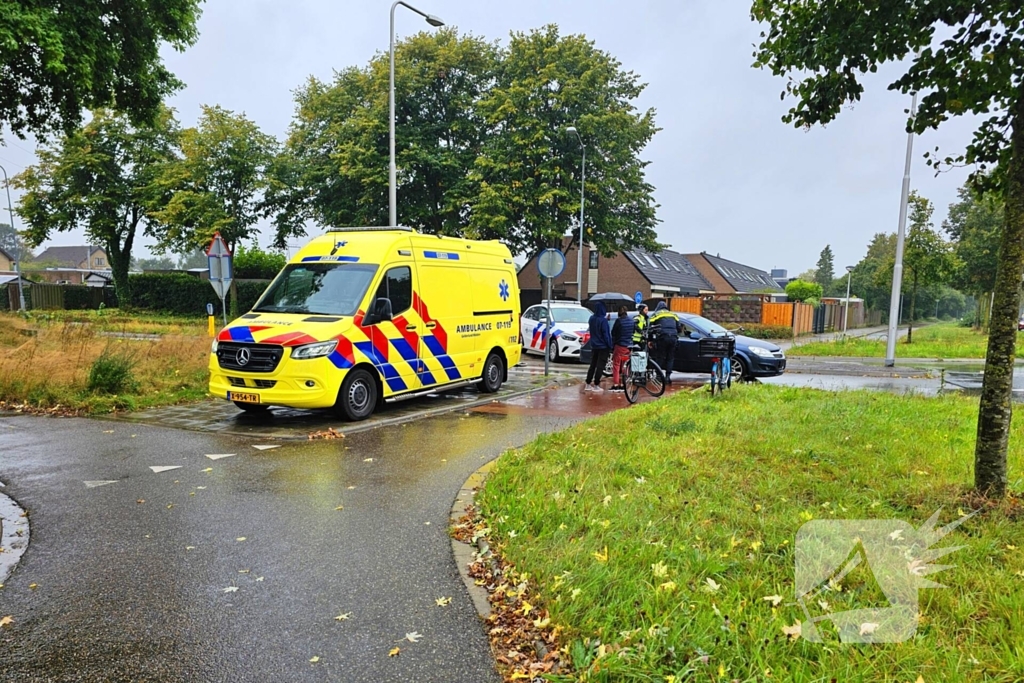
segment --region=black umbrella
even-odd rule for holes
[[[593,295],[583,304],[587,307],[592,309],[595,302],[602,302],[608,311],[614,311],[620,306],[625,305],[628,309],[632,309],[636,306],[633,298],[621,293],[607,292]]]

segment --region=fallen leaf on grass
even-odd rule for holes
[[[786,626],[782,627],[782,632],[793,640],[799,639],[801,635],[801,623],[798,619],[793,626]]]
[[[712,592],[717,592],[721,586],[715,581],[712,578],[708,577],[706,579],[706,585],[705,590]]]
[[[6,627],[13,623],[13,619],[12,616],[5,616],[0,619],[0,627]]]
[[[866,622],[861,624],[859,631],[859,635],[869,635],[873,634],[879,625],[878,623]]]
[[[390,657],[395,657],[399,655],[400,653],[400,649],[399,647],[395,647],[391,649],[390,649],[388,653],[389,658]]]
[[[343,509],[345,508],[341,505],[338,506],[333,509],[336,511],[344,510]]]
[[[337,621],[343,621],[348,620],[351,616],[352,613],[344,613],[340,614],[334,618]]]
[[[451,603],[452,597],[442,597],[435,599],[436,606],[445,606]]]
[[[674,581],[668,581],[659,585],[658,590],[662,590],[666,592],[672,592],[678,587]]]
[[[230,586],[223,589],[223,592],[227,593],[236,592],[238,591],[238,587],[234,586]]]
[[[595,551],[592,556],[599,562],[603,563],[608,561],[609,554],[607,545],[605,547],[603,553],[599,551]]]
[[[661,560],[658,563],[651,565],[653,573],[656,578],[662,578],[667,577],[668,573],[668,567]]]
[[[422,638],[422,635],[414,631],[415,632],[405,633],[405,640],[408,640],[409,642],[416,643]]]
[[[320,662],[318,661],[320,660],[319,656],[312,656],[314,657],[310,658],[309,662],[314,663]]]
[[[28,586],[30,590],[35,590],[39,587],[38,584],[34,583],[33,583]]]

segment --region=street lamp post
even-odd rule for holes
[[[389,102],[389,146],[390,150],[389,163],[389,227],[397,227],[396,155],[395,146],[395,9],[401,5],[422,16],[432,26],[436,27],[443,26],[444,22],[440,18],[424,12],[401,0],[397,0],[392,6],[390,12],[390,40],[389,57],[390,63]]]
[[[24,295],[20,271],[20,264],[23,249],[19,246],[17,236],[15,239],[17,253],[15,255],[15,269],[19,298],[19,311],[25,311],[25,304]],[[5,168],[0,164],[0,171],[2,171],[4,176],[4,182],[7,195],[8,210],[10,217],[12,232],[14,229],[14,217],[9,188],[9,180]]]
[[[898,325],[902,314],[901,293],[906,222],[907,218],[914,134],[912,129],[908,135],[905,162],[905,171],[903,180],[896,249],[892,282],[886,353],[884,364],[888,367],[893,367],[895,363],[896,344],[898,332]],[[917,104],[917,93],[913,92],[910,114],[912,122],[916,116]]]
[[[850,300],[851,282],[852,270],[855,268],[852,266],[845,266],[848,273],[848,283],[845,304],[843,335],[846,335],[848,324],[848,317]]]
[[[583,253],[584,227],[585,172],[586,148],[578,131],[574,126],[570,126],[565,130],[570,134],[575,134],[581,146],[582,152],[581,177],[581,198],[580,215],[579,238],[577,268],[577,293],[579,301],[583,302]]]

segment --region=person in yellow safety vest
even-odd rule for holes
[[[649,320],[650,331],[656,336],[656,361],[665,373],[665,382],[670,386],[678,336],[682,329],[682,325],[676,314],[669,310],[665,301],[659,301],[654,313]]]
[[[638,314],[635,320],[635,325],[633,335],[633,340],[634,344],[642,345],[645,337],[645,332],[648,321],[648,306],[641,302],[637,307]]]

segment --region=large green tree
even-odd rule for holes
[[[120,302],[131,302],[128,274],[134,242],[140,228],[144,229],[151,224],[147,211],[150,185],[160,166],[173,156],[177,127],[172,112],[164,107],[153,125],[134,126],[127,115],[103,110],[94,111],[90,123],[55,143],[37,147],[38,162],[11,180],[24,191],[16,210],[27,226],[25,237],[31,245],[38,246],[54,233],[83,228],[90,243],[102,245],[109,257],[114,282]]]
[[[154,221],[147,232],[157,239],[157,248],[183,254],[206,245],[215,232],[219,232],[231,249],[240,240],[254,237],[258,232],[257,223],[260,217],[260,205],[267,182],[266,172],[277,150],[277,139],[261,132],[256,124],[246,117],[216,106],[204,106],[197,126],[183,130],[180,136],[180,155],[162,165],[151,186],[151,217]]]
[[[644,88],[637,77],[581,36],[561,36],[554,26],[524,34],[513,34],[506,49],[450,29],[416,35],[396,45],[396,148],[399,223],[425,232],[504,241],[515,253],[526,254],[557,243],[565,233],[579,234],[581,150],[577,139],[566,130],[576,125],[587,145],[585,216],[588,238],[606,253],[618,247],[639,246],[655,249],[655,208],[639,154],[656,131],[652,111],[637,112],[633,103]],[[330,225],[387,224],[388,151],[388,56],[378,54],[367,67],[345,69],[329,84],[311,78],[297,93],[297,113],[283,152],[274,160],[265,208],[277,227],[276,245],[283,246],[290,235],[303,235],[307,221]]]
[[[934,207],[929,200],[912,192],[909,198],[910,214],[910,227],[907,233],[904,254],[905,275],[903,279],[910,289],[910,305],[907,343],[912,343],[913,324],[915,319],[919,288],[937,285],[949,280],[954,269],[954,263],[949,244],[934,230],[932,220]]]
[[[480,185],[468,176],[488,132],[476,106],[482,94],[493,84],[497,47],[473,36],[459,36],[454,29],[443,29],[435,33],[420,33],[396,44],[396,156],[399,223],[428,233],[458,235],[466,233],[470,219],[470,205]],[[278,246],[283,247],[289,235],[304,235],[307,220],[326,225],[386,225],[388,221],[389,111],[389,67],[387,54],[379,54],[365,67],[351,67],[338,73],[330,84],[311,77],[296,93],[296,114],[285,147],[272,166],[265,210],[275,219]]]
[[[1012,411],[1011,395],[1022,272],[1024,268],[1024,3],[1007,0],[891,0],[884,2],[865,0],[753,0],[751,17],[767,26],[754,53],[755,64],[789,80],[782,94],[797,100],[783,120],[800,127],[829,123],[847,104],[859,100],[864,90],[861,78],[888,62],[907,60],[905,70],[888,88],[904,93],[923,92],[921,103],[906,124],[916,134],[938,127],[953,116],[978,115],[980,123],[964,153],[946,159],[944,163],[977,164],[974,182],[1004,193],[1005,219],[998,261],[975,452],[975,487],[981,494],[1003,497],[1007,483],[1007,451]]]
[[[0,13],[0,132],[7,125],[19,138],[30,132],[43,139],[54,131],[72,135],[81,122],[83,110],[110,107],[127,112],[133,124],[152,122],[159,116],[162,98],[182,85],[164,66],[158,50],[165,43],[180,51],[193,43],[197,36],[195,25],[199,15],[199,0],[21,0],[1,0]]]
[[[32,251],[26,243],[22,235],[9,224],[0,222],[0,248],[20,261],[29,261],[33,256]]]
[[[638,111],[635,103],[645,86],[635,73],[624,70],[617,60],[581,35],[561,36],[554,24],[525,33],[514,33],[502,53],[495,85],[479,103],[491,133],[473,172],[482,185],[474,205],[471,226],[482,235],[498,237],[517,253],[531,253],[559,242],[569,229],[574,243],[578,241],[583,157],[579,139],[566,130],[574,126],[587,147],[584,219],[586,239],[607,255],[632,245],[657,250],[655,227],[658,223],[652,188],[644,176],[647,163],[639,156],[657,131],[653,110]]]
[[[950,205],[948,215],[942,226],[953,242],[954,252],[957,258],[957,267],[953,275],[953,284],[959,289],[972,295],[987,307],[990,293],[994,289],[1004,212],[1002,198],[993,192],[979,192],[968,184],[958,190],[959,201]],[[975,317],[978,325],[984,324],[980,314]]]
[[[821,251],[816,265],[814,281],[818,283],[824,291],[829,292],[832,288],[834,278],[835,280],[834,265],[834,257],[830,245],[826,245],[826,247]]]

